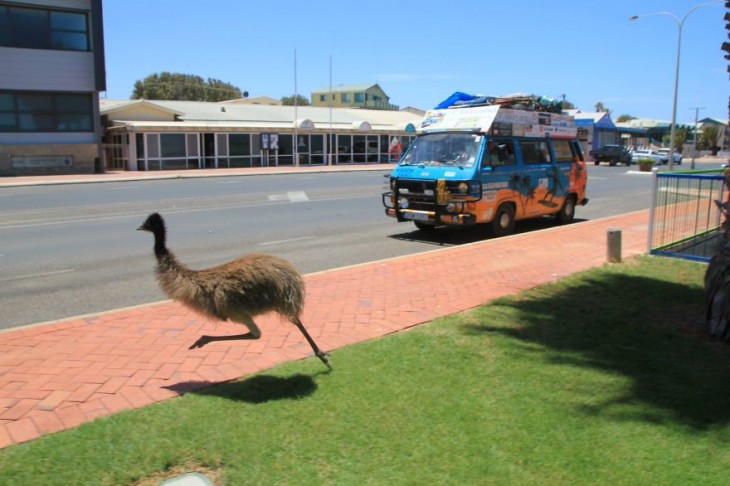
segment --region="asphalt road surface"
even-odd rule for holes
[[[153,237],[148,233],[135,231],[150,212],[160,212],[168,223],[168,244],[181,262],[195,269],[222,263],[248,252],[268,252],[290,259],[303,274],[477,241],[486,237],[482,231],[440,230],[429,233],[418,232],[411,223],[398,223],[384,215],[380,195],[386,188],[388,169],[383,171],[229,177],[0,188],[0,328],[8,328],[157,301],[165,299],[154,279]],[[651,176],[633,173],[622,167],[590,166],[587,206],[577,208],[577,220],[594,219],[650,207]],[[549,220],[518,223],[517,231],[538,231],[553,224]]]

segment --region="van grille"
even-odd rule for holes
[[[415,210],[432,211],[436,211],[436,181],[430,180],[418,180],[398,179],[396,185],[396,191],[397,197],[404,197],[408,199],[409,203],[409,209]]]

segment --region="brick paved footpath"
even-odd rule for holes
[[[270,315],[257,318],[264,335],[261,340],[212,343],[201,349],[187,349],[202,334],[234,334],[242,332],[242,327],[231,323],[213,323],[170,301],[166,301],[0,332],[0,448],[73,427],[104,416],[178,396],[184,392],[251,374],[290,360],[313,359],[311,349],[295,326]],[[307,295],[303,321],[320,347],[328,351],[424,323],[435,318],[478,306],[498,297],[524,290],[606,262],[608,228],[621,228],[624,258],[646,252],[649,211],[645,210],[619,216],[558,227],[429,252],[306,275]],[[336,374],[338,365],[336,351],[330,359]]]

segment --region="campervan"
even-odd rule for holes
[[[559,224],[571,223],[574,219],[576,207],[587,203],[586,190],[587,172],[573,117],[564,114],[534,111],[492,104],[484,106],[462,106],[428,111],[418,129],[418,136],[402,156],[389,177],[389,189],[382,196],[386,214],[400,222],[411,222],[424,231],[446,226],[468,226],[485,225],[496,237],[512,234],[517,220],[550,216]]]

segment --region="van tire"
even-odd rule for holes
[[[568,224],[574,221],[576,204],[576,196],[572,194],[566,197],[560,210],[555,216],[557,223],[561,225]]]
[[[494,219],[490,224],[491,234],[495,237],[500,237],[509,235],[513,233],[515,228],[515,210],[513,205],[507,203],[500,205]]]

